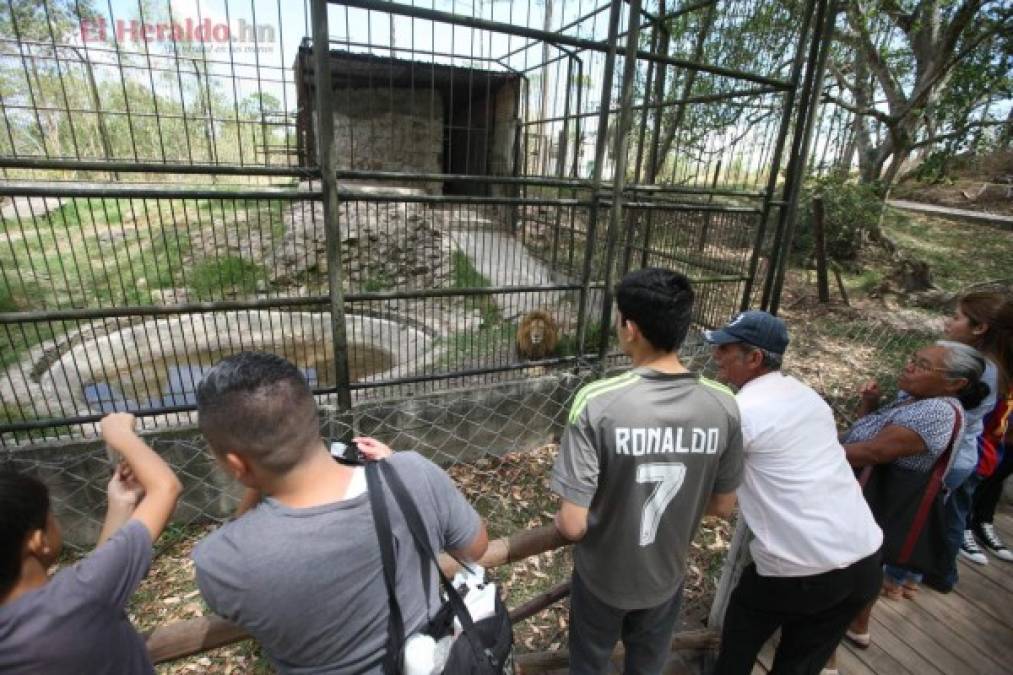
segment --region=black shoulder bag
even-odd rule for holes
[[[435,565],[443,586],[447,600],[434,617],[418,631],[438,640],[452,633],[454,617],[459,618],[463,634],[454,640],[443,672],[458,675],[514,675],[512,627],[507,610],[497,592],[494,614],[477,622],[473,620],[460,594],[440,569],[436,555],[431,547],[424,522],[408,491],[392,466],[383,460],[366,464],[367,485],[381,552],[384,578],[388,593],[389,611],[387,648],[384,660],[385,675],[396,675],[402,672],[402,657],[405,640],[403,619],[396,596],[396,566],[392,530],[386,501],[383,496],[383,482],[388,487],[422,556],[422,566]]]
[[[906,567],[927,575],[943,576],[951,563],[949,547],[946,542],[942,480],[956,443],[962,417],[961,412],[954,407],[955,419],[948,446],[929,472],[916,471],[900,467],[893,463],[868,467],[862,472],[860,480],[867,503],[884,534],[883,561],[889,564]]]

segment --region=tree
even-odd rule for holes
[[[931,147],[950,139],[958,139],[972,131],[1002,124],[987,114],[989,97],[1009,90],[1008,57],[1009,23],[1013,17],[1013,7],[1000,0],[845,0],[835,36],[837,43],[830,66],[832,79],[823,99],[852,112],[861,179],[865,182],[880,181],[888,185],[895,180],[905,162],[920,148]],[[1005,43],[1007,53],[994,49],[997,41]]]

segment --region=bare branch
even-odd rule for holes
[[[890,125],[894,124],[896,120],[888,114],[880,110],[874,108],[858,106],[854,104],[847,102],[840,98],[824,93],[822,101],[832,103],[852,113],[863,116],[872,117],[881,121],[885,124]]]
[[[854,31],[856,31],[854,43],[868,64],[869,68],[876,77],[886,96],[891,112],[898,110],[906,104],[907,100],[898,83],[873,42],[857,2],[849,3],[846,12],[848,21]]]
[[[960,36],[964,31],[968,25],[985,3],[980,0],[965,0],[955,13],[949,25],[946,29],[941,44],[941,51],[944,53],[952,52],[955,48]]]
[[[841,89],[846,89],[852,92],[857,92],[857,83],[848,80],[841,69],[837,64],[831,62],[829,66],[834,77]]]

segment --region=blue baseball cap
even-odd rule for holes
[[[764,311],[750,310],[738,314],[723,328],[712,331],[704,331],[704,338],[709,344],[716,345],[735,343],[745,343],[765,350],[775,354],[783,355],[789,343],[788,333],[785,323],[780,319]]]

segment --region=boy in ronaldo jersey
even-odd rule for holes
[[[562,536],[575,542],[569,625],[570,673],[581,675],[603,673],[618,639],[622,639],[626,651],[624,672],[641,675],[660,673],[667,659],[679,608],[687,551],[703,515],[729,516],[743,469],[742,437],[738,410],[731,390],[687,370],[676,355],[688,332],[694,296],[689,280],[681,273],[649,267],[628,274],[616,288],[618,339],[634,366],[624,374],[584,386],[574,399],[552,474],[551,489],[562,498],[555,522]]]

